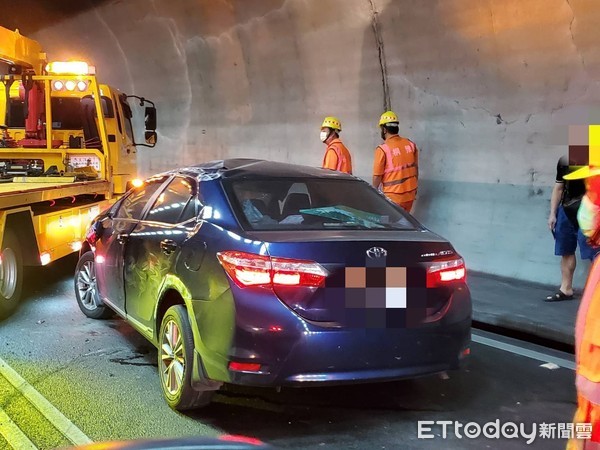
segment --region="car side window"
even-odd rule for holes
[[[200,201],[196,196],[192,196],[183,210],[179,218],[178,223],[182,223],[187,221],[198,216],[199,212],[201,209],[202,205]]]
[[[165,179],[147,183],[140,188],[133,191],[124,199],[114,217],[115,218],[128,219],[140,219],[146,205],[151,198],[162,185]]]
[[[193,199],[195,188],[193,181],[182,177],[175,177],[158,197],[147,214],[146,220],[172,224],[180,223],[193,217],[193,212],[195,215],[195,207],[186,207]]]

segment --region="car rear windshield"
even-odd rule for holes
[[[417,230],[418,223],[366,183],[359,180],[307,179],[286,179],[270,178],[268,179],[249,179],[225,182],[225,189],[229,196],[235,213],[245,229],[260,231],[267,230],[321,230],[354,229]]]

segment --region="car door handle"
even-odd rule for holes
[[[128,240],[129,236],[129,235],[124,233],[120,233],[118,234],[117,235],[117,239],[118,243],[123,244]]]
[[[176,242],[172,240],[168,239],[164,240],[160,242],[160,247],[163,252],[167,255],[171,254],[176,250],[178,246]]]

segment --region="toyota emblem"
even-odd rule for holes
[[[384,248],[378,247],[372,247],[366,251],[367,256],[372,259],[380,258],[383,257],[387,256],[387,252]]]

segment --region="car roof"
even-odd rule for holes
[[[235,179],[259,177],[260,178],[312,178],[335,179],[345,179],[352,180],[357,179],[350,175],[327,169],[264,160],[245,158],[235,158],[231,159],[218,160],[192,166],[184,167],[171,172],[194,176],[202,180],[227,179]]]

